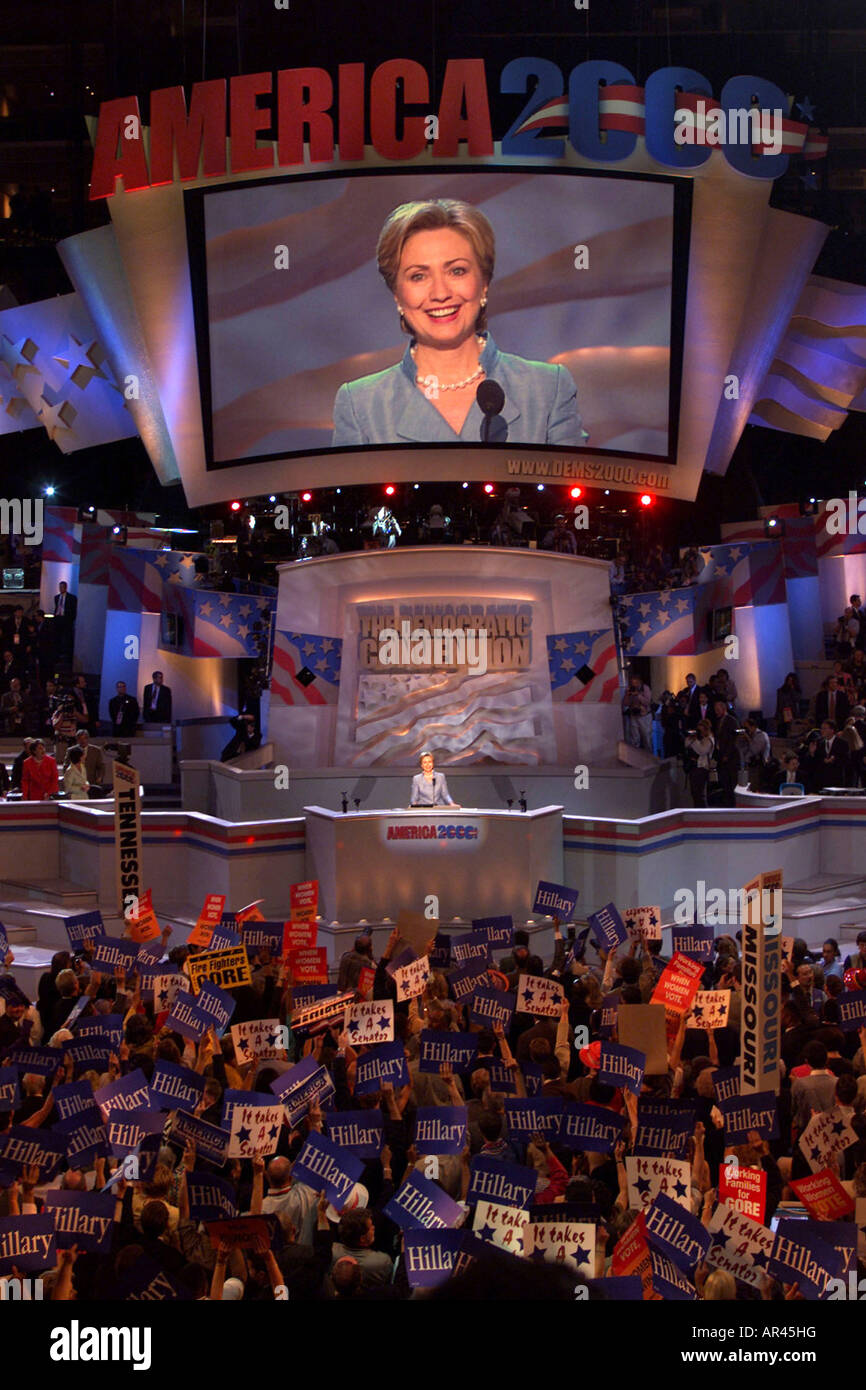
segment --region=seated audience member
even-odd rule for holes
[[[58,791],[59,784],[57,763],[54,758],[47,754],[45,744],[41,739],[31,741],[29,756],[23,761],[21,786],[23,799],[40,801],[47,800]]]

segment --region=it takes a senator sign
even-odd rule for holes
[[[392,58],[369,71],[363,62],[339,64],[335,74],[321,67],[299,67],[198,82],[192,86],[188,103],[182,86],[152,90],[149,101],[149,138],[145,134],[138,99],[132,95],[102,103],[95,134],[90,200],[114,196],[121,178],[126,192],[186,181],[367,160],[412,161],[426,152],[435,160],[470,159],[564,161],[573,153],[584,161],[611,166],[631,158],[641,138],[651,159],[670,170],[688,172],[707,162],[716,145],[732,167],[748,177],[773,180],[786,172],[791,154],[817,158],[826,154],[826,138],[789,116],[789,99],[775,83],[747,74],[727,80],[717,101],[705,76],[691,69],[674,65],[656,70],[641,87],[628,67],[606,59],[583,62],[566,71],[549,59],[527,56],[510,61],[497,73],[481,58],[448,59],[438,90],[422,63],[406,58]],[[514,100],[514,115],[507,129],[494,130],[490,89]],[[746,136],[742,117],[758,112],[773,116],[773,138],[759,121]],[[688,114],[693,136],[683,139],[683,121]]]

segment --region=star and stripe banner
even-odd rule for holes
[[[709,584],[713,584],[713,607],[764,606],[786,602],[786,588],[781,544],[774,541],[759,541],[751,544],[728,544],[700,549],[706,564],[699,578],[699,587]]]
[[[201,577],[196,572],[194,565],[199,553],[113,546],[108,557],[108,608],[115,611],[160,613],[163,607],[165,586],[169,584],[190,587],[201,583]]]
[[[81,548],[81,526],[77,521],[77,508],[50,506],[44,508],[43,525],[42,561],[65,564],[76,564],[79,560]]]
[[[619,601],[618,609],[628,643],[629,656],[641,655],[652,656],[693,655],[709,648],[706,638],[706,614],[712,604],[708,600],[708,591],[700,586],[689,586],[685,588],[623,596]]]
[[[552,701],[559,702],[611,703],[619,696],[619,676],[613,628],[569,633],[554,634],[547,636],[547,647]]]
[[[276,605],[276,596],[262,597],[252,595],[189,589],[179,583],[164,589],[164,611],[182,619],[182,630],[179,634],[179,647],[171,647],[183,655],[195,657],[254,658],[260,655],[259,639],[269,631],[272,613]]]
[[[646,124],[645,88],[632,83],[620,82],[599,86],[599,132],[620,131],[644,137]],[[817,159],[826,157],[828,138],[807,124],[783,115],[781,126],[782,147],[780,153]],[[569,130],[569,98],[566,92],[536,108],[514,131],[515,135],[536,131],[552,135],[563,135]],[[675,109],[692,111],[695,131],[704,131],[713,112],[724,112],[717,99],[704,93],[692,93],[679,91],[676,98]],[[760,137],[752,148],[771,150]],[[672,105],[670,125],[674,126],[674,109]]]
[[[271,689],[271,701],[291,706],[307,704],[317,706],[338,703],[342,650],[342,640],[338,638],[278,630],[275,637]]]

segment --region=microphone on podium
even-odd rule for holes
[[[484,416],[481,429],[481,436],[482,442],[489,442],[489,434],[493,417],[501,414],[505,401],[505,394],[499,383],[491,379],[485,379],[479,384],[476,394],[476,400]]]

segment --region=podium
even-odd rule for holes
[[[438,896],[440,922],[446,924],[452,919],[512,914],[518,927],[530,916],[537,880],[562,882],[563,860],[562,806],[550,806],[523,812],[448,807],[341,813],[318,806],[305,807],[307,877],[319,879],[320,911],[326,921],[395,920],[400,909],[423,911],[427,897]]]

